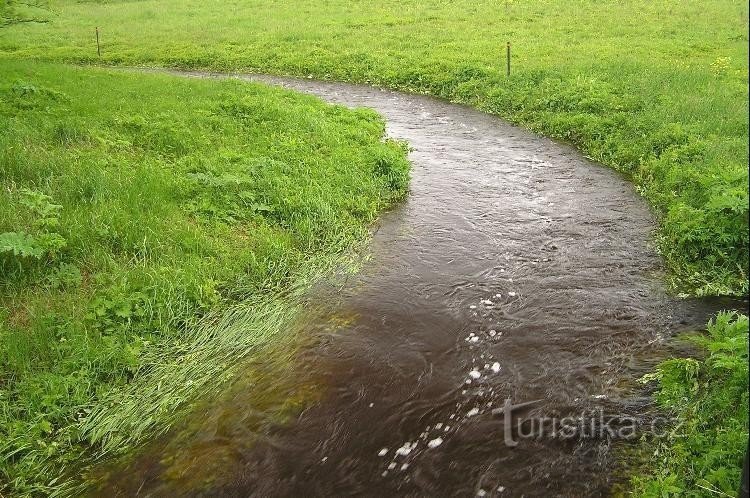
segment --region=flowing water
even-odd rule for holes
[[[665,349],[664,340],[678,331],[702,326],[712,309],[736,303],[678,301],[667,296],[662,285],[661,262],[650,242],[655,223],[647,205],[617,173],[589,161],[570,147],[534,135],[472,109],[429,98],[352,85],[262,77],[264,81],[311,93],[333,103],[374,108],[386,118],[388,135],[410,143],[413,174],[409,199],[380,219],[370,246],[371,258],[340,286],[317,289],[330,315],[313,314],[300,331],[310,338],[283,387],[269,371],[267,379],[244,386],[241,378],[221,401],[198,411],[190,430],[181,432],[178,455],[167,455],[168,442],[153,445],[100,491],[105,496],[597,496],[606,494],[617,479],[611,449],[616,439],[604,430],[579,431],[572,438],[538,427],[537,437],[523,437],[535,419],[598,413],[635,417],[644,425],[649,418],[650,407],[628,380],[644,372]],[[293,419],[276,423],[263,419],[263,408],[253,404],[259,384],[286,394],[298,391],[311,383],[317,393]],[[518,407],[510,415],[497,412],[508,400]],[[177,475],[166,470],[177,458],[181,463]]]

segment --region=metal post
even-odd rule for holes
[[[97,54],[100,58],[101,56],[100,45],[99,34],[99,30],[97,26],[96,28],[96,36],[97,50]]]

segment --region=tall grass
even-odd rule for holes
[[[0,52],[18,56],[101,64],[136,64],[269,72],[370,83],[421,93],[427,93],[475,106],[550,136],[570,141],[591,157],[628,174],[660,215],[662,229],[657,239],[670,271],[669,280],[676,292],[699,294],[747,294],[748,260],[748,38],[748,3],[731,0],[698,1],[494,0],[439,2],[388,0],[369,2],[301,0],[274,2],[266,0],[193,0],[91,1],[60,0],[53,3],[49,23],[18,23],[0,31]],[[513,59],[511,78],[505,77],[504,46],[512,41]],[[102,58],[97,58],[94,29],[98,25],[102,34]]]
[[[5,60],[0,75],[0,288],[0,494],[47,495],[60,484],[59,475],[85,453],[127,449],[144,436],[167,428],[181,407],[226,379],[236,361],[285,335],[298,307],[296,296],[318,275],[364,238],[378,212],[406,194],[409,168],[402,145],[383,140],[384,123],[374,112],[327,105],[310,96],[236,81],[203,81]]]

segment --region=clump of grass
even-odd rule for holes
[[[639,0],[608,2],[585,0],[573,4],[559,0],[444,2],[386,0],[353,6],[345,0],[302,0],[283,4],[266,0],[228,4],[220,0],[158,0],[95,2],[63,0],[55,3],[57,14],[51,23],[15,25],[0,31],[0,51],[12,55],[89,63],[151,65],[231,71],[244,70],[362,82],[433,95],[475,106],[547,135],[573,143],[587,155],[628,175],[659,214],[662,230],[656,239],[670,270],[669,281],[676,292],[699,295],[746,294],[748,278],[748,3],[729,0],[686,2]],[[512,75],[505,77],[504,50],[506,40],[513,43]],[[102,29],[102,58],[96,56],[94,26]]]
[[[647,474],[632,478],[634,496],[660,497],[677,496],[735,496],[739,489],[741,470],[748,440],[748,316],[724,312],[708,325],[708,335],[693,337],[694,341],[706,350],[707,355],[704,359],[681,358],[667,360],[660,364],[654,374],[647,375],[643,380],[659,382],[655,397],[658,404],[675,416],[675,425],[663,438],[646,443],[651,454]]]
[[[309,282],[367,236],[368,226],[382,210],[406,194],[409,175],[404,146],[384,139],[384,122],[374,112],[327,105],[310,96],[237,81],[207,81],[4,60],[0,81],[0,298],[0,493],[45,496],[59,487],[62,472],[83,455],[128,449],[147,434],[167,429],[180,409],[231,374],[231,364],[283,336],[298,307],[296,298]]]

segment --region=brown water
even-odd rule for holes
[[[216,404],[197,412],[187,429],[153,445],[105,486],[102,496],[595,496],[605,495],[617,479],[611,449],[614,439],[606,436],[521,438],[514,429],[516,447],[506,446],[505,416],[492,412],[510,398],[514,404],[536,402],[514,411],[513,423],[526,417],[577,415],[600,407],[607,414],[636,416],[644,424],[652,416],[648,400],[636,397],[629,379],[646,371],[665,350],[664,341],[677,331],[702,326],[711,311],[738,303],[678,301],[667,296],[662,287],[661,262],[650,243],[655,219],[629,183],[610,170],[586,160],[572,148],[532,134],[471,109],[428,98],[351,85],[263,77],[267,81],[315,94],[330,102],[374,108],[388,120],[388,134],[412,145],[413,177],[409,199],[380,219],[371,244],[372,258],[340,287],[318,288],[318,299],[327,302],[330,316],[312,316],[301,331],[312,339],[282,383],[274,371],[254,373],[252,383],[239,380]],[[282,424],[264,413],[278,413],[279,406],[258,406],[259,390],[307,400],[300,414]]]

